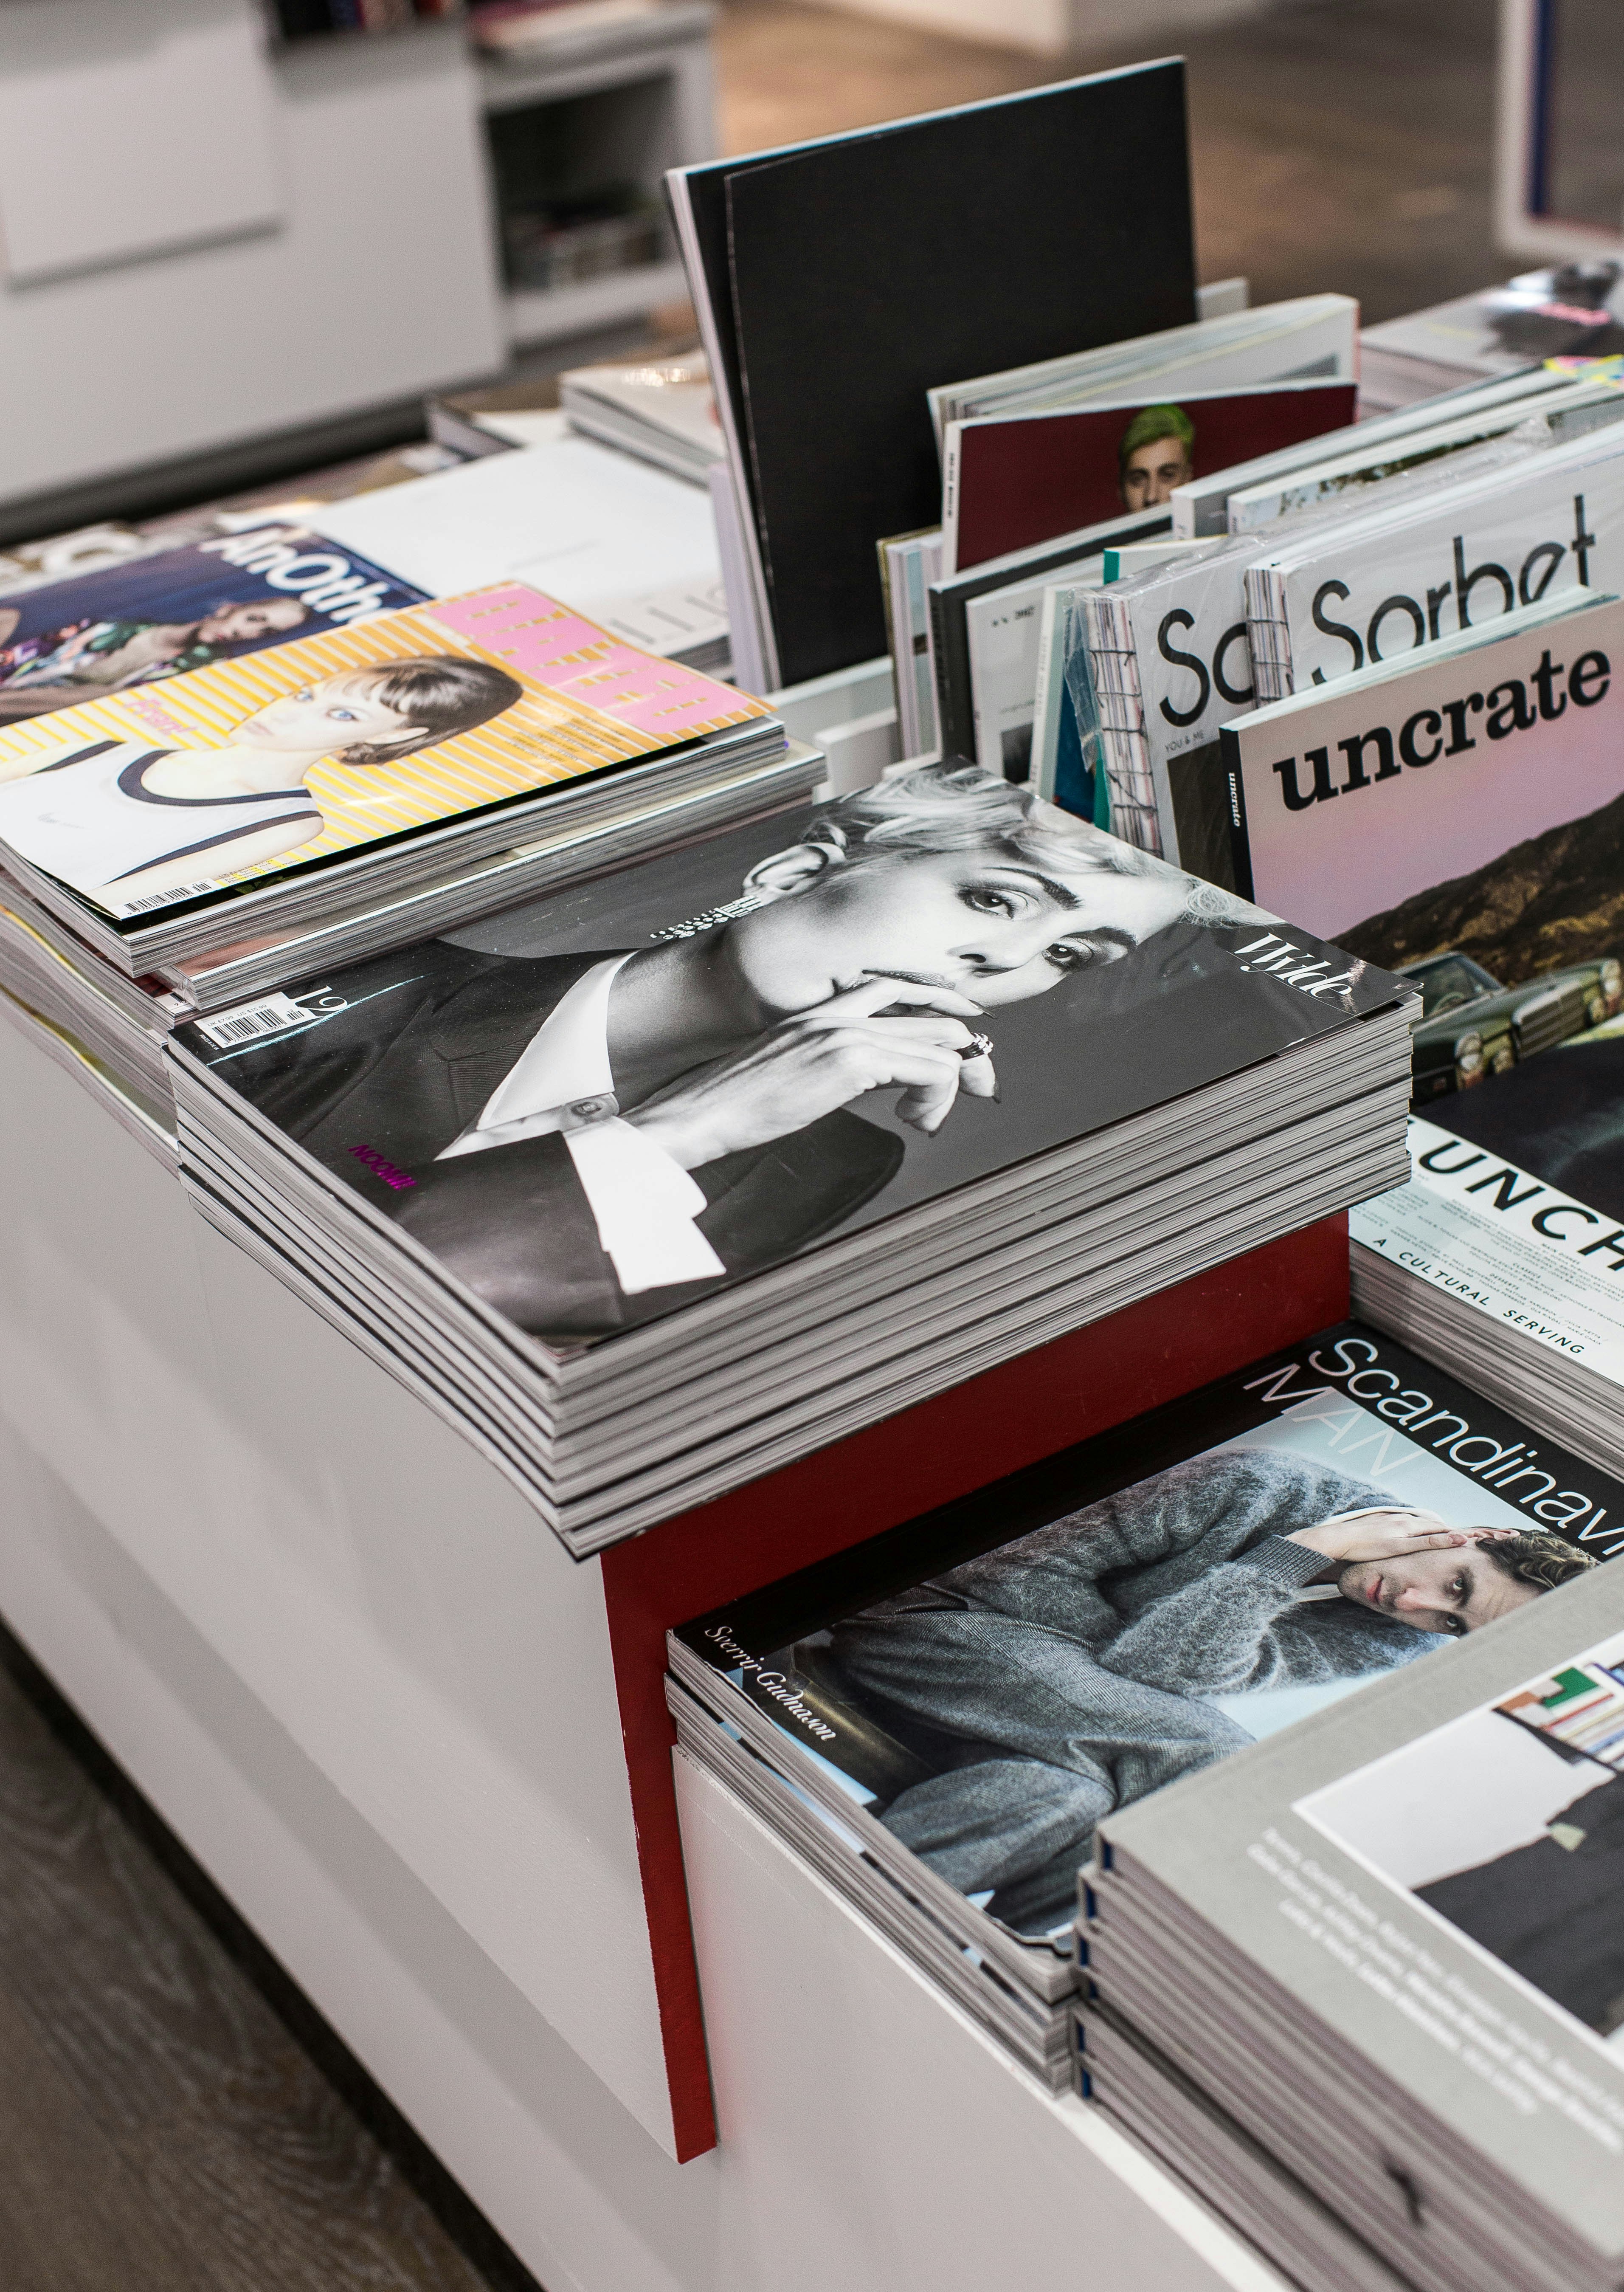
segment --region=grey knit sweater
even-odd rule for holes
[[[1386,1671],[1435,1646],[1430,1635],[1340,1599],[1298,1603],[1297,1594],[1325,1565],[1323,1556],[1286,1540],[1291,1532],[1350,1510],[1392,1502],[1380,1489],[1289,1454],[1259,1447],[1191,1459],[844,1620],[832,1632],[831,1655],[859,1702],[937,1771],[898,1796],[880,1818],[945,1877],[968,1893],[993,1889],[993,1912],[1025,1931],[1042,1931],[1066,1914],[1098,1818],[1244,1746],[1250,1738],[1206,1699],[1218,1693],[1332,1681]]]

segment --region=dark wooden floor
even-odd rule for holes
[[[0,2292],[535,2292],[530,2280],[240,1924],[41,1687],[0,1637]],[[1334,286],[1358,295],[1373,319],[1476,286],[1512,267],[1492,252],[1487,230],[1494,0],[1290,0],[1235,27],[1188,40],[1202,275],[1247,271],[1257,300]],[[719,39],[725,140],[734,150],[995,93],[1054,76],[1025,58],[779,0],[728,0]],[[1129,61],[1121,49],[1083,63]]]
[[[7,1635],[0,1635],[0,2286],[4,2292],[538,2292],[535,2285]]]

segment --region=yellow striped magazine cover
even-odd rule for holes
[[[768,714],[761,704],[701,674],[633,648],[558,601],[520,584],[504,583],[345,626],[0,730],[0,851],[63,883],[117,924],[135,922],[376,843],[487,811]]]

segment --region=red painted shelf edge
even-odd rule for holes
[[[713,2148],[716,2135],[671,1763],[674,1734],[663,1699],[666,1629],[1163,1403],[1347,1315],[1348,1247],[1346,1214],[1328,1218],[1081,1328],[604,1553],[600,1562],[679,2161]],[[762,1534],[763,1512],[772,1514],[773,1533]]]

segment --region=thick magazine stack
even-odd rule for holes
[[[1624,1706],[1624,1582],[1611,1566],[1564,1578],[1562,1562],[1534,1551],[1503,1581],[1515,1595],[1491,1630],[1371,1688],[1352,1709],[1312,1719],[1221,1770],[1107,1819],[1082,1923],[1088,1988],[1081,2054],[1090,2091],[1162,2154],[1171,2146],[1266,2248],[1294,2250],[1293,2275],[1307,2287],[1396,2281],[1428,2291],[1615,2285],[1624,2249],[1617,2165],[1624,2138],[1624,2078],[1616,2038],[1624,2009],[1616,1891]],[[1493,1513],[1515,1490],[1517,1458],[1497,1469],[1485,1457],[1496,1424],[1469,1469],[1505,1492],[1474,1496],[1473,1514]],[[1577,1502],[1605,1500],[1616,1521],[1618,1486],[1548,1450]],[[1340,2240],[1301,2234],[1313,2206],[1352,2228]],[[1267,2187],[1258,2156],[1290,2162]],[[1499,1549],[1516,1556],[1528,1538],[1514,1530]]]
[[[1542,1500],[1539,1474],[1513,1475],[1524,1430],[1369,1327],[1350,1321],[672,1633],[669,1697],[683,1749],[733,1788],[1034,2073],[1058,2087],[1072,2079],[1072,2014],[1096,1976],[1092,1943],[1073,1947],[1079,1882],[1093,1860],[1097,1828],[1175,1785],[1186,1797],[1210,1786],[1207,1771],[1251,1746],[1347,1730],[1378,1681],[1432,1681],[1451,1638],[1535,1597],[1511,1562],[1577,1578],[1624,1537],[1616,1485],[1566,1458],[1561,1503]],[[1403,1392],[1385,1418],[1374,1404]]]
[[[293,982],[277,997],[179,1028],[171,1040],[183,1171],[198,1207],[445,1414],[501,1466],[575,1552],[594,1551],[1046,1341],[1390,1184],[1402,1174],[1411,996],[1379,971],[1280,932],[1258,910],[970,767],[926,767],[830,803],[737,830],[455,935]]]

